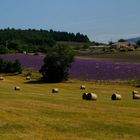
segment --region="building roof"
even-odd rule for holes
[[[116,42],[113,44],[111,45],[113,46],[126,47],[133,47],[137,44],[134,43],[126,42]]]

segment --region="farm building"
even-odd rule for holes
[[[137,45],[135,43],[123,42],[117,42],[113,44],[112,43],[112,47],[116,49],[125,48],[133,48]]]

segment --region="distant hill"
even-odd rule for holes
[[[126,41],[130,42],[135,43],[139,40],[140,40],[140,37],[135,38],[127,39]]]

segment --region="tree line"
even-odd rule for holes
[[[0,53],[15,52],[15,51],[20,52],[26,51],[27,52],[46,52],[48,49],[49,48],[55,45],[57,41],[63,41],[80,42],[90,42],[89,38],[85,35],[79,33],[73,34],[75,33],[61,32],[62,31],[45,30],[39,29],[41,30],[31,29],[20,29],[9,28],[5,29],[0,29]]]

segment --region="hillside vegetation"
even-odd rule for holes
[[[6,29],[0,29],[0,53],[15,52],[24,52],[22,51],[31,52],[41,52],[45,53],[49,47],[51,47],[55,45],[57,41],[78,42],[90,42],[88,37],[87,36],[80,33],[75,33],[77,34],[61,31],[45,30],[39,29],[41,30],[31,29],[26,29],[24,30],[20,29],[8,28]]]
[[[132,96],[131,92],[134,90],[140,91],[140,89],[126,84],[100,83],[80,81],[72,79],[68,82],[56,84],[42,84],[35,82],[28,82],[23,74],[18,76],[5,76],[4,80],[0,82],[0,139],[3,140],[57,140],[107,140],[111,139],[116,140],[139,140],[140,138],[139,127],[140,129],[140,123],[139,119],[140,113],[139,108],[140,104],[140,100],[132,100]],[[90,101],[82,100],[82,94],[85,92],[95,92],[98,96],[97,101]],[[111,101],[111,95],[115,92],[119,92],[122,96],[122,101]],[[52,95],[51,91],[54,87],[59,89],[59,93],[53,94]],[[86,84],[86,90],[80,90],[80,84]],[[15,91],[14,88],[16,86],[21,86],[21,91]],[[33,73],[32,78],[36,78],[38,76]]]

